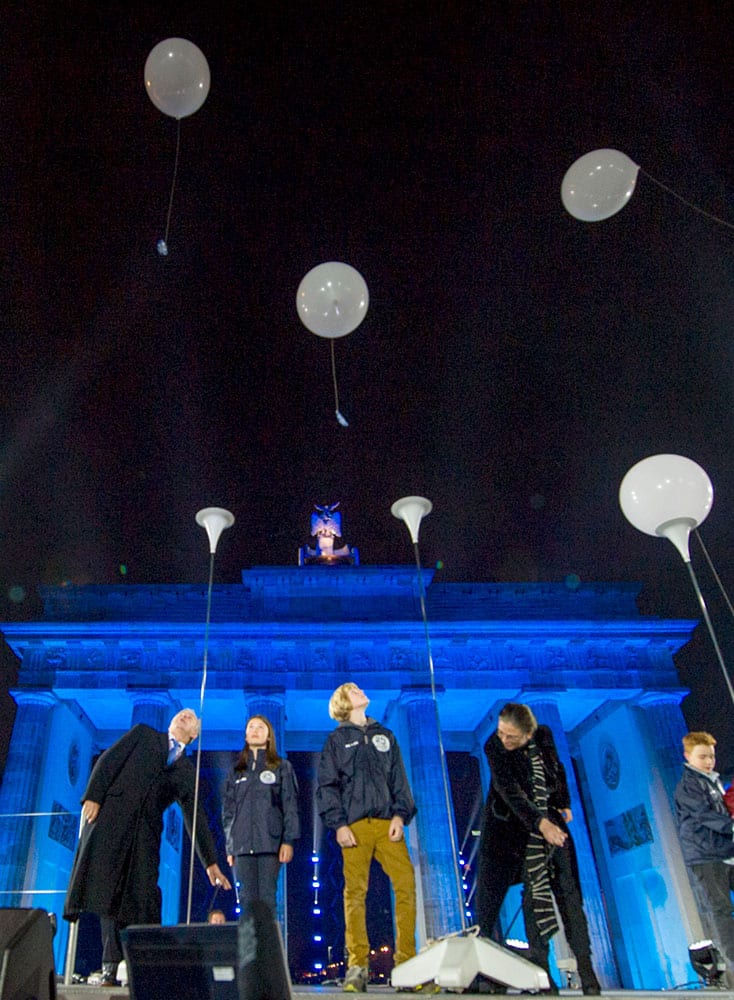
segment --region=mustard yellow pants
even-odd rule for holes
[[[366,901],[371,863],[373,856],[391,881],[395,901],[395,964],[399,964],[415,955],[416,898],[414,869],[404,839],[395,843],[388,839],[390,820],[366,818],[349,824],[357,841],[357,847],[342,848],[344,882],[345,941],[348,957],[348,966],[368,967],[369,943],[366,926]]]

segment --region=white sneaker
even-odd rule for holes
[[[116,978],[116,966],[112,962],[110,967],[99,970],[92,973],[87,977],[87,985],[110,987],[118,985]]]
[[[344,992],[358,993],[359,992],[366,992],[368,979],[368,967],[352,966],[348,968],[343,985]]]

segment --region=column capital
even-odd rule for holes
[[[152,688],[132,688],[128,687],[127,691],[128,695],[134,706],[141,704],[152,704],[163,707],[174,707],[174,703],[171,697],[168,689]]]
[[[679,708],[683,698],[688,694],[687,690],[681,689],[670,691],[647,691],[635,698],[633,703],[638,706],[645,709],[667,705]]]
[[[284,735],[284,728],[286,701],[286,695],[284,689],[280,688],[264,689],[243,689],[247,717],[260,714],[268,717],[276,732],[276,735],[281,742]]]
[[[143,723],[163,732],[176,710],[176,705],[168,691],[157,688],[140,688],[132,689],[128,688],[128,695],[132,704],[131,725]]]
[[[557,702],[562,696],[566,695],[568,691],[567,687],[561,687],[535,688],[530,689],[524,688],[520,691],[518,698],[527,704],[531,704],[541,702]]]
[[[18,689],[12,688],[10,693],[18,706],[25,705],[30,705],[45,706],[50,708],[60,703],[59,699],[53,691],[40,689],[28,689],[24,688]]]
[[[407,685],[402,687],[398,699],[401,704],[406,705],[413,702],[432,700],[433,696],[433,691],[430,685]],[[443,685],[436,685],[435,689],[437,697],[446,693]]]

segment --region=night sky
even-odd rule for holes
[[[703,465],[714,485],[716,502],[701,533],[725,588],[733,578],[732,366],[731,13],[726,4],[579,4],[373,3],[105,3],[5,4],[2,38],[3,105],[0,456],[0,614],[6,620],[38,615],[37,584],[203,581],[208,569],[206,539],[193,514],[210,503],[230,508],[238,519],[218,547],[216,580],[236,583],[244,566],[294,564],[314,504],[341,502],[345,542],[359,547],[363,564],[411,563],[408,533],[390,514],[390,503],[406,493],[424,494],[435,504],[421,531],[421,559],[451,581],[640,581],[642,611],[672,617],[697,617],[696,597],[674,546],[638,533],[623,518],[616,499],[621,478],[637,460],[663,451],[685,455]],[[344,428],[335,421],[328,341],[309,333],[296,315],[295,292],[306,271],[327,260],[343,260],[362,272],[371,294],[367,317],[354,333],[334,342]],[[143,87],[144,62],[155,43],[174,35],[195,41],[210,63],[211,91],[201,110],[181,121],[180,156],[166,258],[155,251],[165,227],[176,145],[177,122],[154,108]],[[630,204],[605,222],[583,223],[568,215],[559,198],[562,175],[578,156],[601,147],[619,148],[643,168]],[[712,701],[732,711],[705,633],[682,664],[682,680],[694,688],[691,724],[709,728]],[[731,618],[694,541],[693,559],[730,659]]]

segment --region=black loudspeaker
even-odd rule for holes
[[[291,987],[278,926],[266,904],[253,903],[238,923],[220,925],[198,924],[168,926],[148,925],[129,926],[120,933],[126,960],[131,1000],[161,1000],[167,996],[182,1000],[290,1000]]]
[[[164,996],[181,1000],[238,1000],[237,979],[237,925],[190,924],[169,926],[149,925],[134,925],[122,930],[121,936],[127,967],[131,1000],[161,1000]]]
[[[254,901],[247,906],[241,915],[238,926],[238,970],[239,1000],[289,1000],[291,996],[291,984],[279,927],[269,907],[260,901]]]
[[[56,1000],[56,978],[52,943],[53,929],[49,915],[44,909],[12,908],[0,908],[0,1000]]]

